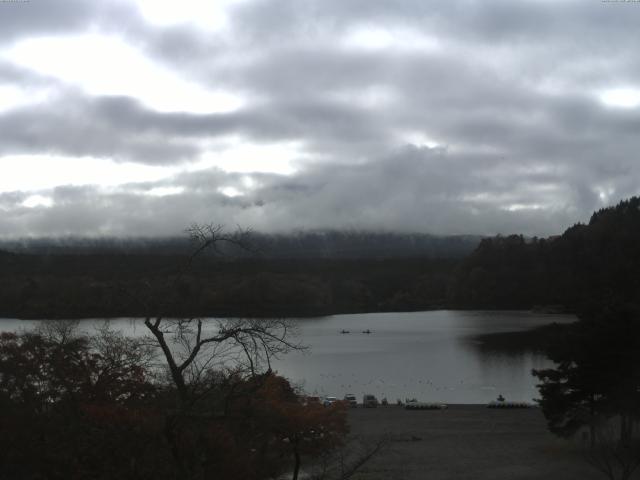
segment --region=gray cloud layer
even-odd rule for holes
[[[444,233],[504,233],[551,234],[587,217],[593,209],[640,192],[639,140],[640,108],[615,109],[602,105],[597,92],[608,88],[640,87],[640,58],[635,51],[640,39],[640,4],[573,1],[493,0],[448,2],[353,0],[247,0],[231,8],[228,30],[208,33],[185,25],[162,28],[147,24],[128,2],[52,1],[0,7],[0,38],[7,42],[40,35],[60,35],[92,29],[121,35],[153,59],[207,88],[225,88],[248,98],[238,111],[212,114],[164,113],[151,110],[131,97],[92,97],[10,64],[0,63],[0,82],[53,85],[57,93],[49,101],[0,113],[0,155],[39,154],[104,157],[115,161],[168,166],[196,162],[212,143],[233,135],[253,144],[296,141],[304,151],[292,176],[226,173],[216,168],[181,174],[155,183],[129,184],[108,191],[98,186],[60,187],[52,191],[53,207],[28,208],[22,205],[29,192],[0,193],[0,234],[174,234],[193,221],[216,221],[272,231],[306,228],[363,228]],[[361,30],[386,31],[387,46],[360,48],[348,43],[349,35]],[[159,197],[143,193],[157,187],[181,187],[181,193]],[[442,146],[430,149],[415,138],[418,133]],[[245,194],[231,198],[221,192],[230,186]]]

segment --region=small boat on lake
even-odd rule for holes
[[[351,331],[347,330],[344,329],[339,332],[342,334],[349,334],[350,332]]]
[[[372,332],[368,329],[361,332],[365,334],[369,334]]]

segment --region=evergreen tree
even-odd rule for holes
[[[612,479],[627,479],[640,464],[640,432],[637,427],[640,416],[640,315],[637,308],[622,304],[612,304],[599,309],[590,309],[580,315],[580,321],[566,329],[549,348],[549,358],[558,365],[554,368],[532,371],[541,381],[539,390],[542,397],[539,401],[551,432],[563,437],[573,437],[581,428],[588,428],[590,441],[586,451],[588,460]]]

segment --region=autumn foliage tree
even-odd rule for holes
[[[156,377],[147,358],[148,346],[145,341],[128,339],[104,329],[95,336],[71,335],[63,339],[50,337],[41,333],[4,333],[0,335],[0,478],[209,478],[213,477],[247,479],[272,478],[288,471],[298,472],[302,462],[341,445],[347,430],[345,410],[342,405],[326,408],[318,404],[305,404],[287,380],[269,371],[246,376],[242,371],[220,372],[210,371],[199,379],[198,398],[192,397],[189,410],[176,410],[177,388],[163,376]]]
[[[104,329],[94,337],[76,334],[60,337],[41,332],[0,334],[0,420],[1,436],[0,459],[3,465],[0,475],[9,478],[77,478],[101,474],[117,466],[117,474],[126,477],[132,474],[141,474],[138,460],[148,454],[141,450],[140,437],[146,435],[139,426],[152,423],[153,409],[148,409],[156,397],[156,387],[151,383],[147,368],[148,350],[137,342]],[[107,448],[117,444],[118,448]]]
[[[91,336],[82,334],[65,324],[49,324],[39,332],[0,335],[0,407],[4,407],[0,413],[0,461],[13,467],[0,470],[8,478],[143,478],[188,480],[210,478],[256,479],[277,477],[289,471],[297,478],[302,462],[339,446],[347,433],[345,408],[303,404],[287,380],[274,374],[271,362],[280,355],[302,347],[291,339],[292,325],[288,320],[240,318],[209,320],[195,317],[173,318],[168,314],[181,299],[180,286],[196,256],[225,242],[239,245],[238,236],[227,236],[218,226],[195,227],[190,231],[198,246],[184,268],[166,276],[163,288],[145,287],[138,291],[121,291],[145,311],[143,323],[148,333],[144,338],[127,338],[104,326]]]
[[[270,373],[261,383],[260,387],[249,401],[234,408],[231,413],[242,418],[252,418],[258,421],[265,432],[269,432],[270,437],[267,443],[273,445],[279,457],[289,457],[292,464],[292,479],[297,480],[304,457],[311,462],[319,455],[343,445],[348,429],[346,418],[346,404],[338,402],[326,407],[318,402],[308,402],[295,391],[286,379]]]

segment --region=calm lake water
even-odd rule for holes
[[[422,401],[457,403],[487,403],[501,394],[509,400],[529,401],[539,396],[530,370],[553,365],[544,356],[533,352],[509,353],[488,352],[480,347],[474,336],[481,334],[518,331],[555,322],[562,323],[575,321],[575,317],[566,315],[548,315],[525,312],[453,311],[430,311],[425,312],[340,315],[299,321],[301,339],[311,348],[308,354],[293,353],[276,364],[279,372],[289,378],[302,384],[307,392],[342,397],[347,393],[353,393],[360,399],[364,393],[374,393],[379,399],[385,397],[390,401],[415,397]],[[350,330],[350,334],[340,334],[341,329]],[[368,329],[372,334],[361,333]]]
[[[422,401],[457,403],[487,403],[501,394],[508,400],[530,401],[538,396],[531,370],[552,365],[543,355],[531,352],[509,353],[489,352],[481,348],[474,336],[481,334],[519,331],[554,322],[562,323],[574,321],[575,317],[567,315],[554,315],[512,311],[430,311],[424,312],[340,315],[297,320],[299,340],[309,347],[308,351],[291,353],[274,363],[274,369],[305,389],[309,394],[332,395],[341,398],[347,393],[353,393],[360,399],[364,393],[371,393],[380,398],[386,397],[390,401],[415,397]],[[141,322],[127,319],[110,320],[114,326],[133,336],[147,333]],[[37,321],[0,320],[0,329],[7,331],[33,327]],[[340,333],[344,328],[349,334]],[[371,334],[361,333],[369,329]]]

